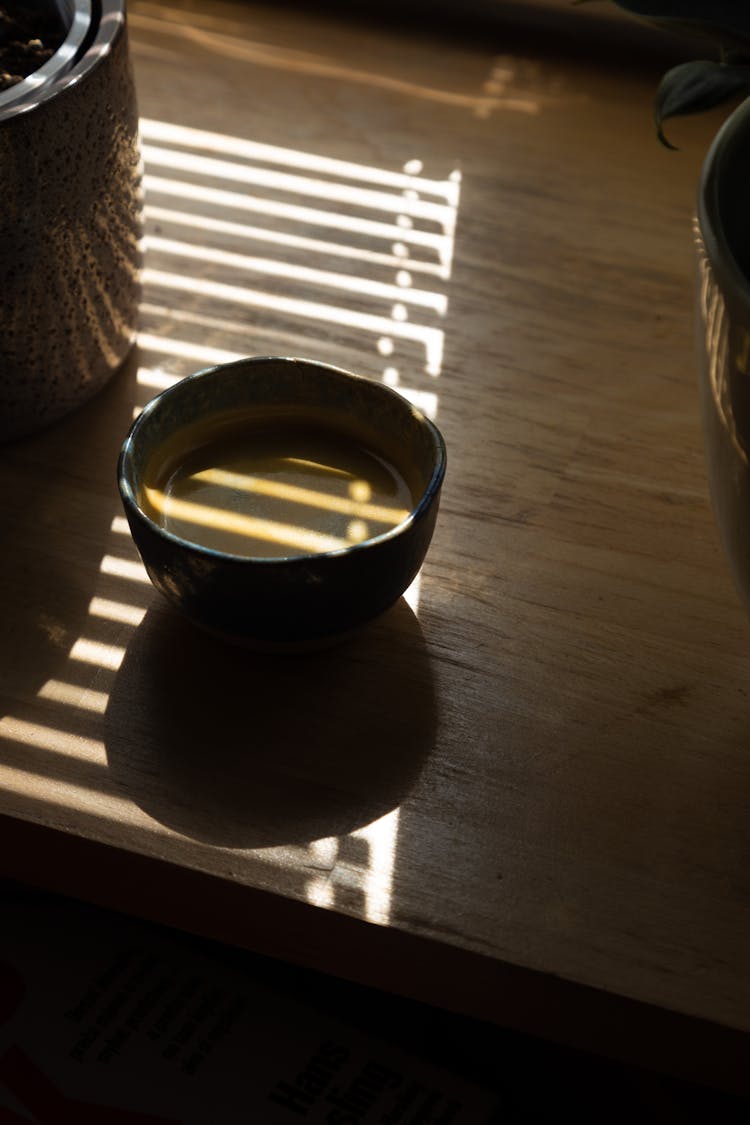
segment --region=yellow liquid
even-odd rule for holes
[[[162,468],[149,474],[140,500],[148,515],[165,529],[185,540],[226,553],[251,557],[285,557],[338,550],[383,534],[405,521],[415,501],[404,479],[393,466],[346,434],[306,428],[285,428],[269,432],[231,430],[182,455],[171,456]]]

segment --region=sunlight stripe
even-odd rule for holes
[[[433,180],[408,174],[322,156],[307,152],[270,145],[235,136],[205,131],[146,118],[140,118],[141,136],[148,141],[177,144],[231,156],[306,169],[309,171],[379,184],[397,189],[417,188],[421,191],[440,196],[455,207],[457,201],[457,186],[454,180]]]
[[[143,350],[158,352],[164,354],[183,357],[213,365],[229,362],[243,358],[243,353],[226,350],[165,336],[160,336],[145,332],[139,332],[137,339],[138,346]]]
[[[77,685],[52,679],[46,682],[38,692],[39,697],[57,703],[96,713],[103,714],[106,710],[109,698],[107,694],[89,689],[82,688]]]
[[[432,420],[436,419],[438,404],[438,397],[435,393],[417,390],[399,385],[395,389],[405,398],[412,403],[415,407]]]
[[[146,608],[96,597],[91,600],[88,609],[89,615],[107,620],[138,627],[146,613]]]
[[[421,582],[421,570],[414,579],[403,595],[407,603],[416,615],[419,606]]]
[[[248,492],[306,506],[313,507],[383,523],[394,526],[404,521],[409,516],[409,510],[389,507],[323,492],[274,480],[226,470],[209,468],[193,474],[190,479],[203,482],[230,490]],[[295,459],[288,458],[287,463]]]
[[[441,330],[408,322],[397,322],[384,317],[335,306],[272,294],[237,286],[145,268],[143,272],[144,286],[154,285],[249,306],[260,307],[293,316],[340,324],[380,335],[386,334],[418,342],[425,347],[427,372],[435,376],[439,375],[442,361],[444,334]]]
[[[101,573],[141,583],[151,583],[147,573],[141,563],[120,558],[116,556],[106,555],[101,560],[99,569]]]
[[[452,237],[415,228],[405,229],[397,225],[273,200],[147,174],[143,181],[146,192],[154,192],[234,209],[269,215],[320,227],[329,227],[359,235],[399,242],[434,251],[445,266],[449,265],[452,254]]]
[[[121,647],[98,642],[81,636],[75,643],[69,654],[71,659],[114,671],[119,668],[125,655],[125,649]]]
[[[59,819],[61,808],[67,814],[73,810],[115,827],[117,839],[121,841],[123,826],[131,826],[137,819],[139,831],[145,829],[160,837],[168,834],[173,836],[177,833],[155,822],[128,800],[103,791],[99,787],[81,785],[34,770],[25,770],[0,763],[0,786],[5,794],[13,794],[20,798],[21,807],[26,808],[29,802],[34,806],[40,803],[55,811],[55,819]]]
[[[330,873],[324,873],[310,876],[304,886],[304,894],[307,901],[314,906],[325,908],[332,906],[335,900],[336,890]]]
[[[234,269],[289,279],[297,283],[306,282],[312,285],[333,288],[391,301],[400,301],[432,310],[440,315],[444,315],[447,308],[447,298],[443,294],[415,288],[405,288],[352,275],[343,274],[276,260],[256,257],[154,236],[150,236],[147,241],[147,248],[152,251],[229,266]],[[141,334],[138,343],[143,347],[149,347]]]
[[[292,234],[285,231],[269,229],[148,204],[143,211],[147,220],[211,232],[251,241],[265,242],[327,256],[340,257],[396,269],[403,260],[392,254],[365,249],[360,247]],[[448,272],[442,264],[410,258],[410,270],[414,273],[424,273],[444,280],[448,280]]]
[[[144,144],[141,151],[147,168],[151,171],[154,166],[172,171],[183,172],[321,199],[352,207],[398,214],[406,214],[413,218],[439,223],[445,231],[452,231],[455,221],[455,208],[404,194],[388,193],[352,185],[302,176],[210,157],[198,156],[188,152]]]
[[[399,824],[399,809],[397,808],[366,827],[353,832],[353,836],[367,841],[369,854],[367,864],[363,869],[361,879],[361,889],[365,898],[364,913],[368,921],[378,924],[387,924],[390,919],[392,903],[393,880]]]
[[[147,387],[158,391],[166,389],[181,381],[184,376],[180,375],[169,374],[157,369],[153,369],[141,367],[137,373],[137,383],[141,386]]]
[[[43,725],[22,720],[12,716],[5,716],[0,721],[0,737],[18,742],[70,758],[87,762],[102,763],[106,761],[105,747],[103,742]]]
[[[272,542],[291,547],[303,552],[319,553],[338,550],[348,546],[347,540],[321,533],[311,529],[270,520],[253,517],[226,510],[182,500],[153,488],[145,488],[145,495],[150,505],[165,516],[167,530],[179,535],[169,523],[170,520],[178,520],[248,538]]]

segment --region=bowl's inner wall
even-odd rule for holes
[[[333,433],[339,432],[389,461],[405,480],[417,504],[429,486],[440,460],[439,444],[432,428],[405,400],[376,383],[332,369],[295,361],[253,363],[248,360],[185,379],[160,397],[152,410],[146,411],[134,429],[127,469],[135,501],[140,501],[140,490],[146,480],[162,474],[164,465],[219,435],[224,430],[277,428],[288,422],[319,427]]]

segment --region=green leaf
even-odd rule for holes
[[[666,120],[675,116],[696,113],[712,108],[743,92],[750,92],[750,65],[730,65],[709,60],[696,60],[678,65],[667,72],[662,79],[657,91],[654,109],[655,123],[659,140],[668,148],[675,148],[665,137],[662,126]]]

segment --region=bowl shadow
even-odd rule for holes
[[[116,785],[158,822],[191,838],[219,846],[249,848],[296,844],[355,831],[397,807],[415,784],[434,742],[436,708],[428,652],[417,617],[402,598],[389,612],[337,647],[302,655],[263,655],[227,644],[199,630],[159,603],[150,609],[133,638],[114,683],[105,716],[104,735],[110,772]]]

